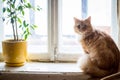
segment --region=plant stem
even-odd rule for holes
[[[14,40],[16,40],[15,30],[13,22],[12,24],[13,32]]]
[[[14,21],[12,22],[12,26],[13,32],[14,40],[16,40],[16,36],[15,32]],[[11,11],[11,3],[12,5],[11,1],[9,7],[10,5],[10,13]]]
[[[16,35],[17,41],[19,39],[18,35],[18,31],[17,27],[18,29],[17,25],[17,21],[15,17],[15,23],[16,31]],[[15,13],[16,18],[17,16],[16,11]]]

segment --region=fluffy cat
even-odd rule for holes
[[[118,48],[112,38],[107,34],[106,33],[93,28],[92,24],[91,23],[91,17],[87,17],[89,18],[82,20],[75,18],[74,19],[75,24],[74,25],[74,29],[76,33],[82,36],[81,40],[80,41],[81,44],[85,53],[83,56],[82,55],[78,61],[79,66],[83,71],[83,72],[92,76],[93,77],[102,77],[110,75],[114,73],[118,72],[119,65],[120,59],[120,53]]]

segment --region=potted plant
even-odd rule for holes
[[[13,31],[13,37],[15,38],[11,39],[2,41],[2,47],[4,60],[7,66],[20,66],[24,65],[25,61],[26,63],[27,55],[27,44],[26,39],[27,39],[30,34],[31,36],[31,29],[34,30],[37,26],[33,24],[28,23],[26,19],[25,21],[25,11],[26,9],[30,10],[30,9],[32,10],[36,10],[40,11],[40,8],[38,7],[36,8],[31,5],[27,0],[2,0],[3,4],[4,4],[6,5],[2,8],[3,10],[3,12],[4,16],[2,17],[3,21],[11,24],[10,28],[11,27]],[[21,32],[20,30],[21,28]]]

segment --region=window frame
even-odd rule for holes
[[[119,42],[118,37],[119,32],[117,31],[119,31],[118,27],[119,29],[118,24],[118,19],[117,18],[118,16],[117,11],[118,13],[117,8],[118,10],[117,5],[117,0],[111,0],[111,10],[112,8],[111,12],[112,18],[111,16],[112,20],[111,18],[112,23],[111,21],[112,29],[112,34],[111,32],[112,36],[112,37],[117,45],[118,45],[118,40]]]
[[[48,4],[47,2],[48,6],[48,53],[42,53],[38,54],[32,53],[28,53],[28,60],[39,61],[50,61],[54,62],[59,61],[71,61],[69,62],[74,61],[75,61],[82,55],[78,54],[64,54],[66,53],[59,54],[58,50],[59,46],[58,48],[59,37],[59,33],[58,29],[60,29],[57,27],[61,27],[59,25],[59,19],[57,19],[61,17],[59,17],[60,13],[59,15],[60,11],[60,4],[59,6],[60,0],[48,0]],[[113,5],[111,7],[112,11],[111,9],[112,13],[111,11],[112,17],[112,29],[113,31],[112,36],[116,43],[118,42],[118,32],[117,17],[117,0],[112,0],[111,4]],[[2,27],[0,27],[0,38],[1,36],[0,40],[2,43],[3,38],[3,34],[2,34],[4,30],[4,28]],[[3,26],[2,19],[0,19],[0,26]],[[0,2],[0,9],[1,8],[2,8],[3,5],[1,3],[3,2]],[[83,19],[86,15],[84,16],[85,15],[81,15],[83,16]],[[2,46],[0,46],[1,50],[2,48]],[[0,10],[2,12],[2,9],[1,9]],[[0,13],[1,16],[2,14],[2,13]],[[116,26],[116,28],[113,27]],[[0,44],[2,45],[1,42]],[[85,0],[81,0],[83,1]]]
[[[4,28],[3,27],[2,19],[0,19],[0,26],[2,26],[2,27],[0,27],[0,41],[1,43],[0,43],[0,52],[2,52],[1,50],[2,50],[3,31],[4,31]],[[2,12],[2,6],[3,6],[2,1],[0,1],[0,12]],[[3,13],[0,13],[0,16],[2,16],[3,15]],[[1,17],[0,17],[1,18]]]
[[[56,21],[55,18],[55,14],[57,16],[55,12],[55,7],[54,9],[55,4],[55,0],[46,0],[48,1],[47,6],[48,4],[48,53],[41,53],[37,54],[33,53],[29,53],[29,57],[27,57],[31,60],[36,61],[54,61],[55,47],[55,43],[56,45],[55,40],[55,29],[56,31],[55,27],[56,29],[55,24],[56,26],[55,21]]]

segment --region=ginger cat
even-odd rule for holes
[[[74,18],[75,25],[74,23],[74,29],[76,33],[82,36],[81,40],[80,41],[81,44],[85,53],[83,56],[82,55],[78,61],[79,67],[82,69],[84,73],[88,74],[93,77],[104,77],[112,74],[118,72],[119,65],[120,59],[120,53],[118,48],[112,38],[107,34],[106,33],[93,28],[92,24],[91,23],[91,17],[87,17],[89,18],[82,20],[78,20],[80,19]]]

